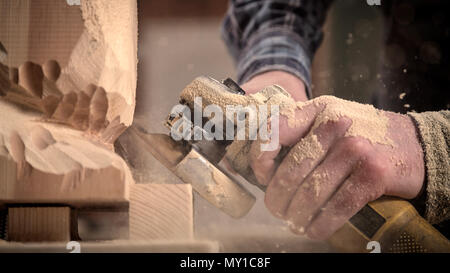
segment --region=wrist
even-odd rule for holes
[[[412,181],[416,181],[415,185],[412,183],[415,187],[416,191],[415,198],[417,198],[423,192],[425,184],[426,177],[425,170],[425,158],[419,132],[417,127],[413,119],[409,115],[404,115],[407,125],[404,127],[409,128],[410,134],[409,134],[411,139],[412,161],[416,163],[415,166],[415,175],[416,179]]]
[[[270,71],[256,75],[244,84],[243,83],[242,87],[247,93],[252,94],[260,91],[264,88],[268,86],[276,84],[280,86],[288,92],[292,96],[294,100],[299,101],[306,101],[307,99],[306,87],[303,81],[299,78],[290,73],[282,71]]]
[[[395,142],[393,158],[399,160],[395,164],[394,168],[397,169],[399,176],[394,179],[387,189],[387,194],[408,199],[413,199],[418,197],[423,189],[425,178],[425,165],[424,154],[420,139],[415,125],[412,118],[408,116],[390,112],[386,112],[390,120],[390,136]]]

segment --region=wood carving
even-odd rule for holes
[[[113,151],[113,142],[132,122],[135,103],[137,52],[137,21],[135,0],[112,1],[104,0],[81,1],[81,6],[69,6],[66,1],[54,0],[0,0],[0,189],[0,205],[11,203],[56,203],[75,207],[96,206],[118,206],[126,204],[129,199],[129,186],[134,183],[126,163]]]
[[[135,104],[137,49],[137,21],[135,0],[97,0],[81,1],[81,6],[69,6],[65,0],[0,0],[0,207],[8,205],[9,239],[16,241],[66,241],[74,238],[70,234],[71,209],[79,210],[97,208],[121,211],[129,205],[129,231],[131,239],[191,239],[193,235],[193,217],[192,190],[190,185],[139,185],[134,183],[130,170],[121,157],[114,152],[113,144],[119,135],[132,123]],[[39,206],[47,203],[49,207]]]

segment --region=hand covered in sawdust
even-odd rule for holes
[[[261,152],[257,141],[252,145],[251,166],[259,182],[267,187],[265,203],[271,213],[287,222],[293,232],[300,234],[305,234],[314,239],[327,239],[366,204],[384,195],[394,196],[410,199],[416,197],[421,191],[424,179],[424,167],[423,152],[412,120],[409,116],[378,110],[373,107],[328,96],[323,96],[307,102],[294,103],[295,116],[280,116],[280,145],[290,147],[290,151],[280,162],[277,158],[280,149],[272,152]],[[292,118],[296,122],[287,122]]]

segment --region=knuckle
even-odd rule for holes
[[[338,131],[344,131],[348,128],[352,121],[345,117],[342,117],[336,120],[329,120],[320,124],[319,127],[323,128],[324,131],[333,131],[331,132]]]
[[[346,137],[344,138],[343,138],[340,144],[341,148],[345,155],[346,155],[353,158],[364,158],[369,155],[371,151],[370,146],[367,142],[367,141],[361,138],[353,137]]]
[[[384,162],[373,157],[372,157],[365,159],[364,166],[364,167],[367,173],[378,175],[384,173],[386,170],[387,164]]]
[[[340,118],[335,124],[337,130],[342,131],[346,131],[349,127],[351,123],[351,121],[350,121],[346,118]]]
[[[362,170],[366,178],[365,180],[376,188],[383,184],[383,182],[387,180],[387,177],[389,173],[389,164],[385,160],[381,160],[381,159],[375,156],[369,156],[363,161],[362,166]]]
[[[326,139],[332,137],[340,137],[344,136],[346,131],[347,131],[351,124],[351,120],[345,117],[342,117],[337,120],[329,120],[325,122],[319,124],[315,124],[319,126],[318,127],[314,132],[317,136],[318,135],[320,139],[325,138]]]
[[[331,126],[333,127],[333,131],[344,133],[349,128],[351,124],[351,120],[345,117],[341,117],[336,121],[331,122]]]

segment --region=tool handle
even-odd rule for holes
[[[410,203],[401,199],[384,197],[368,204],[331,237],[328,241],[336,250],[344,252],[369,252],[373,251],[370,245],[378,245],[381,252],[407,253],[420,253],[428,252],[432,253],[441,252],[450,252],[450,241],[424,219],[419,214]]]

